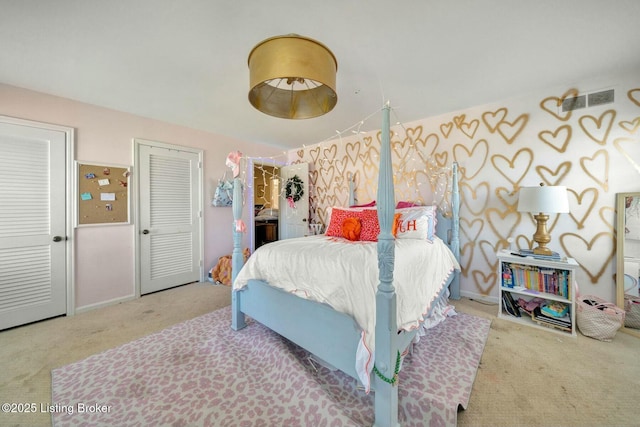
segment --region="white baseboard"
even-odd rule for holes
[[[480,294],[473,292],[462,290],[461,291],[461,296],[467,298],[483,302],[497,304],[498,302],[498,297],[496,296],[489,296]]]
[[[129,301],[136,299],[136,295],[131,295],[129,296],[121,297],[106,301],[98,303],[86,305],[75,309],[75,313],[78,314],[96,309],[97,309]]]

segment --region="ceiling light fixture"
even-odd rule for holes
[[[290,34],[266,39],[255,46],[249,54],[248,62],[250,73],[250,82],[249,101],[257,109],[266,114],[280,118],[295,119],[313,118],[327,113],[333,109],[337,103],[336,84],[337,61],[334,55],[327,47],[315,40],[295,34]]]

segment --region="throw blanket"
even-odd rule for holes
[[[252,279],[257,279],[304,298],[327,304],[336,310],[352,316],[363,331],[358,353],[356,369],[365,388],[369,389],[369,375],[373,365],[373,356],[375,349],[376,290],[379,283],[378,275],[377,242],[350,242],[344,239],[321,236],[309,236],[278,241],[262,246],[252,255],[239,273],[233,285],[235,291],[240,290]],[[417,239],[399,239],[395,241],[394,285],[397,296],[397,321],[400,329],[411,330],[419,327],[425,319],[454,269],[460,268],[453,254],[445,244],[436,237],[433,243]]]

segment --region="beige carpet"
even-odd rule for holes
[[[600,342],[580,335],[575,339],[519,325],[495,317],[497,306],[464,299],[453,303],[459,311],[492,319],[492,325],[467,409],[458,414],[458,426],[640,426],[640,418],[637,408],[640,401],[640,339],[621,333],[610,343]],[[0,332],[0,402],[35,403],[38,407],[36,413],[17,414],[0,412],[0,426],[51,426],[50,416],[39,411],[39,404],[51,402],[51,370],[82,359],[88,356],[163,329],[168,326],[212,311],[230,304],[230,288],[208,284],[192,284],[151,295],[132,301],[66,318],[58,318]]]

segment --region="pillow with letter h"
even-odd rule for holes
[[[435,234],[437,219],[436,211],[437,207],[434,205],[432,206],[421,206],[405,208],[396,210],[396,221],[394,225],[395,235],[397,239],[418,239],[425,240],[432,242]]]

